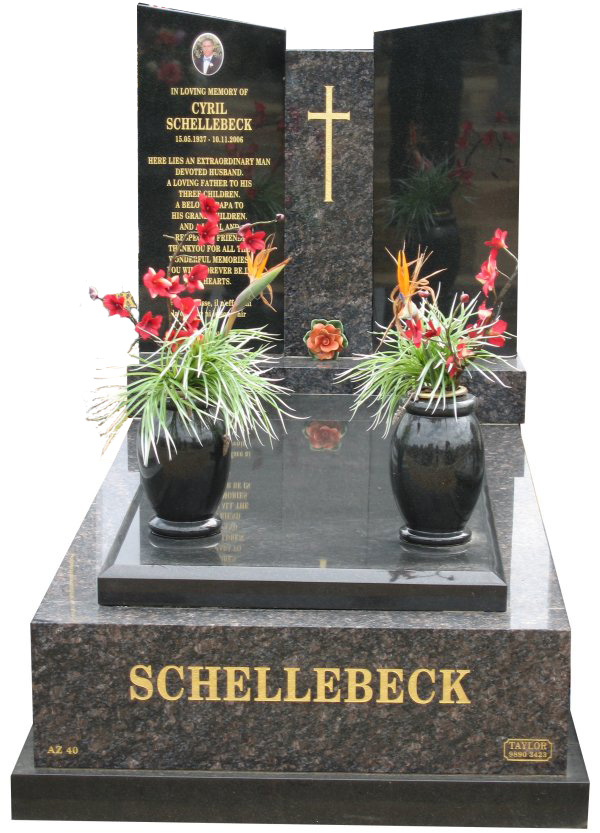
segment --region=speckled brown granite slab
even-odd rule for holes
[[[285,215],[285,249],[292,260],[286,268],[284,281],[285,303],[284,317],[285,353],[294,356],[308,356],[303,338],[314,318],[338,319],[343,322],[349,343],[345,354],[370,352],[372,321],[373,135],[373,53],[369,51],[288,51],[286,55],[285,115]],[[308,113],[323,114],[326,109],[326,88],[331,88],[331,111],[336,115],[331,122],[331,199],[326,201],[325,185],[326,137],[325,120],[319,117],[308,119]]]
[[[139,485],[139,476],[124,444],[32,623],[35,758],[37,766],[241,770],[513,774],[564,773],[569,699],[569,627],[537,505],[517,426],[484,426],[489,488],[510,595],[507,613],[463,613],[192,609],[101,607],[96,600],[96,577]],[[235,449],[228,503],[232,515],[275,500],[256,460],[249,469],[245,450]],[[307,494],[317,506],[320,489],[333,487],[343,502],[344,480],[327,480],[333,454],[343,453],[343,441],[337,452],[321,450],[322,476],[307,484]],[[303,397],[303,412],[331,420],[340,407],[331,397]],[[314,513],[287,518],[295,534],[315,535],[326,521]],[[217,685],[211,690],[198,684],[212,673]],[[231,539],[232,560],[244,543]],[[294,460],[281,457],[293,477]]]

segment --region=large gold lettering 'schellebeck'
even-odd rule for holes
[[[316,112],[308,111],[307,116],[308,120],[325,120],[325,162],[324,185],[324,202],[333,202],[332,191],[332,171],[333,149],[333,120],[350,120],[351,116],[350,112],[333,112],[333,91],[334,87],[330,85],[325,85],[325,112]]]
[[[302,671],[299,667],[235,666],[165,665],[156,670],[150,665],[137,664],[131,667],[129,675],[129,700],[143,702],[155,697],[168,701],[186,700],[191,702],[208,701],[275,703],[305,703],[324,704],[343,703],[366,704],[398,704],[411,703],[422,707],[432,704],[449,705],[467,705],[472,702],[463,685],[471,670],[450,668],[418,668],[405,672],[402,668],[313,667]],[[297,679],[300,673],[303,679],[302,683]]]

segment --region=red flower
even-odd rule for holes
[[[414,319],[409,319],[406,323],[406,328],[403,333],[404,337],[412,341],[415,347],[420,348],[423,334],[421,318],[416,319],[416,323]]]
[[[204,289],[204,282],[208,274],[208,266],[203,263],[197,263],[192,269],[189,274],[186,275],[187,281],[186,287],[189,292],[195,292]]]
[[[210,245],[214,244],[216,237],[219,232],[219,225],[208,219],[205,225],[197,224],[198,240],[198,245],[201,246],[208,244]]]
[[[496,123],[500,124],[503,123],[507,123],[508,119],[506,115],[503,111],[497,111],[496,114]]]
[[[160,270],[156,272],[150,267],[142,279],[145,287],[153,299],[157,297],[169,297],[170,295],[171,281],[166,278],[164,270]]]
[[[485,300],[478,308],[477,316],[480,318],[482,323],[486,321],[493,314],[493,310],[486,307]]]
[[[182,340],[187,338],[196,332],[197,332],[196,327],[188,323],[180,328],[173,326],[170,328],[165,337],[166,341],[172,341],[172,351],[175,351],[179,347]],[[202,340],[202,335],[200,335],[199,340]]]
[[[183,313],[185,324],[186,326],[190,326],[198,319],[198,308],[201,304],[200,300],[189,298],[175,298],[173,301],[173,306]]]
[[[494,130],[490,128],[481,138],[481,140],[484,145],[489,146],[493,144],[496,139],[496,134]]]
[[[469,299],[469,295],[468,294],[463,292],[460,296],[460,304],[464,304],[468,303]]]
[[[489,241],[485,241],[485,245],[490,247],[494,249],[503,248],[507,248],[505,240],[506,242],[507,231],[503,231],[499,228],[497,228],[493,236]]]
[[[458,342],[456,348],[456,355],[458,359],[462,361],[466,357],[473,354],[473,351],[467,347],[467,345],[463,342]]]
[[[147,340],[153,337],[158,338],[159,334],[159,329],[163,320],[161,315],[153,316],[151,311],[147,311],[136,325],[135,330],[139,335],[142,340]]]
[[[240,250],[246,250],[250,252],[257,252],[263,250],[265,247],[265,240],[266,232],[262,231],[255,231],[251,228],[243,228],[239,230],[243,232],[243,241],[238,246]]]
[[[181,66],[179,61],[166,61],[160,64],[157,75],[160,81],[170,85],[179,83],[183,77]]]
[[[503,335],[507,327],[507,322],[499,319],[489,328],[487,335],[488,343],[493,346],[502,347],[505,343],[505,339]]]
[[[456,141],[456,146],[462,149],[466,148],[468,144],[468,134],[464,133],[460,135]]]
[[[170,279],[170,283],[168,297],[173,298],[185,291],[187,287],[185,284],[180,282],[180,276],[174,276]]]
[[[432,320],[429,319],[427,329],[423,334],[423,338],[428,339],[439,336],[441,332],[441,327],[435,327]]]
[[[462,126],[462,130],[464,135],[468,135],[473,129],[473,122],[469,120],[468,120],[464,122]]]
[[[200,205],[200,209],[203,217],[213,223],[217,225],[219,221],[218,214],[220,207],[214,199],[203,194],[199,194],[198,198]]]
[[[451,379],[457,373],[459,369],[457,361],[455,355],[451,355],[447,357],[445,365]]]
[[[494,290],[494,284],[498,274],[494,259],[490,257],[488,260],[482,263],[480,272],[475,276],[476,280],[482,284],[482,291],[486,298],[488,297],[490,290]]]
[[[121,317],[128,318],[131,316],[125,306],[125,296],[117,294],[107,294],[102,300],[103,305],[107,310],[110,316],[117,315]]]
[[[510,131],[503,131],[502,136],[505,141],[511,144],[512,144],[516,143],[517,139],[516,134]]]

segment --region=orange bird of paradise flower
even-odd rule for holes
[[[251,284],[260,278],[266,268],[270,254],[277,249],[273,245],[275,234],[270,234],[265,241],[265,248],[257,252],[246,251],[247,265],[247,274]],[[270,283],[266,288],[268,295],[268,300],[264,293],[260,293],[259,296],[263,302],[270,308],[274,310],[272,305],[273,297],[273,291]],[[290,261],[288,257],[283,263],[286,264]]]
[[[396,264],[397,270],[397,282],[389,297],[393,308],[393,318],[388,328],[394,325],[400,330],[400,319],[413,318],[417,312],[417,308],[412,301],[413,297],[420,293],[428,293],[435,300],[435,294],[429,283],[430,279],[444,270],[440,269],[428,275],[421,277],[423,266],[431,255],[431,252],[423,252],[419,250],[416,258],[408,263],[404,248],[398,252],[397,258],[392,255],[390,251],[386,249]]]

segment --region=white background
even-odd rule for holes
[[[85,416],[96,368],[123,359],[131,334],[126,323],[87,300],[89,283],[104,292],[137,286],[136,59],[135,0],[26,2],[4,7],[1,57],[3,166],[2,215],[3,360],[0,387],[4,395],[1,455],[3,568],[0,595],[4,636],[1,716],[4,720],[0,790],[3,819],[8,818],[8,776],[31,723],[29,623],[111,461],[111,453],[100,458],[101,442]],[[597,14],[592,3],[524,1],[519,318],[520,353],[528,372],[527,412],[524,439],[572,625],[572,709],[591,776],[597,771],[598,625],[599,593],[598,418],[599,410],[598,223]],[[180,0],[189,10],[288,29],[288,48],[372,48],[372,30],[506,10],[502,0],[319,2],[229,1],[225,4]],[[20,822],[20,829],[63,829],[64,823]],[[77,829],[113,830],[131,827],[77,824]],[[597,823],[592,803],[591,828]]]

